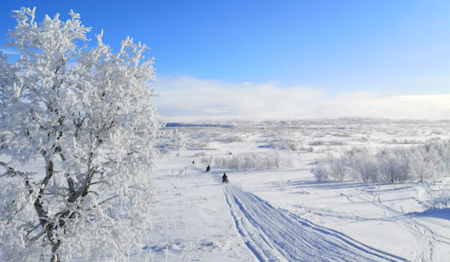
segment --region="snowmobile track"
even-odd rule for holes
[[[273,207],[269,204],[251,193],[245,192],[237,185],[226,185],[224,189],[226,200],[229,206],[230,212],[235,222],[236,228],[247,246],[258,261],[359,261],[407,261],[406,259],[381,251],[363,244],[337,231],[316,225],[309,221],[290,213]]]

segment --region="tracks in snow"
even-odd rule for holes
[[[343,234],[333,230],[319,226],[297,216],[275,208],[251,193],[245,192],[237,185],[230,184],[224,187],[225,196],[230,209],[231,214],[235,221],[236,227],[239,233],[248,247],[259,261],[407,261],[404,259],[367,246]]]
[[[424,262],[433,262],[433,253],[435,246],[435,242],[439,242],[447,244],[450,244],[450,239],[443,236],[434,230],[424,225],[410,215],[395,210],[389,207],[383,203],[380,197],[380,192],[376,192],[372,197],[371,201],[361,196],[354,196],[359,200],[375,206],[379,208],[385,212],[387,219],[384,220],[390,221],[394,221],[401,226],[407,231],[411,234],[417,244],[417,249],[411,261]]]
[[[405,228],[414,238],[417,244],[417,249],[414,261],[427,262],[431,262],[434,260],[432,258],[434,245],[432,239],[440,235],[428,228],[424,226],[411,217],[405,214],[390,208],[383,204],[380,198],[380,193],[376,193],[373,199],[377,198],[376,201],[372,201],[373,204],[385,210],[388,214],[392,214],[405,217],[402,219],[397,219],[396,222]]]

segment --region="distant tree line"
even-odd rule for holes
[[[288,157],[282,156],[281,152],[277,150],[270,153],[248,153],[232,155],[220,156],[214,157],[214,166],[215,168],[235,170],[236,171],[244,171],[254,169],[273,169],[283,167],[292,167],[292,159]],[[202,162],[207,162],[206,158]]]

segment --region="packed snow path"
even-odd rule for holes
[[[238,231],[247,246],[259,261],[381,261],[406,261],[405,259],[392,255],[365,245],[343,234],[333,230],[316,225],[295,215],[273,207],[269,204],[251,193],[245,192],[237,185],[230,184],[224,187],[227,202]]]

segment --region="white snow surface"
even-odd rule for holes
[[[202,261],[206,262],[277,261],[450,261],[450,209],[425,211],[417,195],[422,187],[420,183],[410,182],[395,184],[388,183],[366,184],[354,181],[317,183],[309,170],[315,166],[315,161],[328,153],[337,154],[354,146],[366,146],[374,149],[386,146],[414,146],[432,138],[448,139],[450,135],[450,120],[420,121],[372,119],[336,120],[299,120],[287,121],[191,122],[187,125],[177,125],[177,129],[184,134],[189,146],[184,150],[171,150],[161,158],[153,175],[159,194],[159,200],[149,203],[154,211],[153,226],[143,247],[146,256],[133,257],[131,261]],[[214,159],[230,152],[234,155],[250,153],[259,154],[269,154],[275,152],[271,145],[279,145],[288,140],[307,145],[311,142],[321,140],[326,144],[313,146],[315,152],[292,151],[280,149],[279,154],[292,165],[282,165],[278,168],[240,170],[220,169],[215,167]],[[431,183],[436,188],[450,188],[450,180],[446,178]],[[228,174],[229,184],[221,184],[222,173]],[[205,173],[206,161],[211,161],[211,172]],[[410,143],[394,143],[393,141],[410,141]],[[334,145],[334,141],[344,141],[339,145]],[[32,169],[41,166],[38,161]],[[175,128],[169,125],[166,129],[171,130]]]
[[[186,150],[172,152],[172,157],[161,161],[155,179],[160,189],[160,202],[153,204],[169,216],[160,219],[154,224],[172,225],[174,240],[172,244],[161,235],[152,239],[160,244],[151,247],[155,261],[166,259],[163,248],[168,247],[168,261],[177,261],[184,256],[182,250],[188,250],[190,261],[422,261],[447,261],[450,256],[450,209],[425,211],[418,198],[420,183],[409,182],[398,184],[385,183],[366,184],[353,181],[316,183],[310,171],[315,161],[328,153],[337,154],[354,146],[366,146],[374,149],[386,146],[414,146],[432,138],[449,139],[450,124],[448,120],[438,121],[399,121],[356,119],[353,126],[335,123],[339,120],[306,120],[308,124],[271,121],[266,123],[257,121],[221,122],[191,122],[189,126],[177,126],[191,143],[195,142],[203,146],[192,146]],[[266,146],[287,138],[307,144],[312,141],[323,140],[327,144],[315,146],[312,153],[281,150],[280,154],[292,162],[292,166],[286,167],[240,171],[215,168],[214,159],[209,173],[205,172],[206,164],[201,164],[201,159],[223,156],[229,151],[234,155],[249,153],[271,153],[274,149]],[[450,180],[435,181],[434,186],[449,188]],[[221,184],[221,177],[224,172],[229,176],[230,184]],[[329,141],[345,141],[340,145],[327,145]],[[207,156],[194,156],[201,151]],[[299,126],[304,132],[292,127]]]

